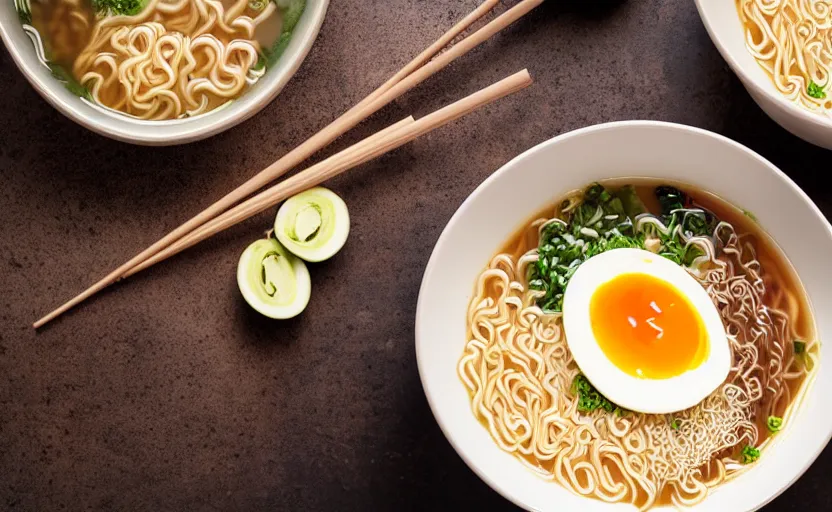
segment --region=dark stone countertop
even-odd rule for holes
[[[88,132],[60,115],[32,90],[4,50],[0,50],[0,370],[0,508],[18,510],[429,510],[514,509],[467,468],[444,438],[431,415],[419,381],[414,350],[414,313],[422,272],[439,233],[462,200],[488,175],[526,148],[566,131],[611,120],[655,119],[685,123],[727,135],[768,157],[801,185],[828,215],[832,212],[832,193],[822,182],[829,154],[786,133],[758,109],[711,44],[692,1],[650,0],[611,2],[553,1],[379,113],[333,146],[339,149],[411,113],[422,115],[527,66],[536,78],[535,86],[328,183],[350,205],[354,229],[345,250],[330,262],[313,266],[313,298],[306,313],[291,322],[269,322],[248,308],[237,290],[234,271],[240,251],[269,227],[273,211],[260,216],[97,297],[36,334],[30,324],[305,139],[363,97],[477,4],[476,0],[334,0],[319,39],[302,68],[277,100],[249,121],[221,135],[189,146],[153,149],[117,143]],[[828,448],[807,474],[765,510],[832,510],[832,452]]]

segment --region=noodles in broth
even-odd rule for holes
[[[738,11],[744,27],[747,48],[761,66],[771,78],[776,88],[787,98],[812,111],[832,113],[832,101],[827,94],[832,64],[832,0],[737,0]]]
[[[162,120],[194,116],[208,112],[238,97],[257,81],[280,56],[305,5],[305,0],[146,0],[62,0],[19,0],[18,9],[27,32],[34,41],[42,62],[68,83],[71,90],[95,104],[139,119]],[[135,1],[135,12],[121,13],[118,9],[126,10]]]
[[[558,223],[581,203],[583,192],[572,194],[552,216],[541,215],[510,241],[479,276],[467,314],[468,340],[458,366],[459,376],[469,392],[474,413],[501,449],[514,455],[543,478],[554,481],[576,494],[609,502],[632,504],[642,510],[658,505],[690,506],[704,500],[710,489],[742,473],[770,441],[772,433],[786,423],[810,380],[818,355],[814,326],[801,287],[787,262],[751,219],[711,195],[699,195],[690,212],[706,210],[720,220],[706,236],[691,236],[681,225],[669,226],[661,216],[643,213],[632,222],[635,233],[647,233],[645,248],[650,248],[651,232],[664,241],[675,237],[696,256],[686,269],[702,284],[718,309],[728,335],[733,361],[728,379],[699,405],[673,415],[651,415],[600,408],[587,412],[574,385],[581,374],[567,346],[560,312],[545,311],[538,303],[543,292],[532,289],[529,278],[539,257],[538,243],[547,226]],[[642,182],[634,189],[647,205],[651,204],[654,186]]]

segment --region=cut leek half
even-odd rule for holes
[[[238,264],[237,277],[238,285],[244,298],[255,310],[268,317],[276,319],[287,319],[298,315],[307,307],[311,293],[311,282],[308,270],[304,262],[290,253],[274,238],[269,237],[252,243],[242,254]]]
[[[280,208],[275,219],[275,234],[279,242],[288,250],[297,256],[309,262],[319,262],[334,256],[344,245],[348,237],[350,226],[348,209],[343,200],[333,192],[323,187],[316,187],[289,198]]]

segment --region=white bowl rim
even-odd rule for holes
[[[486,472],[474,464],[456,441],[446,423],[438,413],[436,398],[429,393],[425,378],[426,373],[423,367],[425,363],[420,341],[420,319],[424,314],[423,293],[428,284],[428,278],[438,264],[437,249],[445,240],[456,223],[460,222],[476,196],[520,161],[548,145],[584,135],[592,132],[629,127],[649,127],[676,130],[709,137],[740,150],[773,172],[787,186],[800,196],[809,208],[826,226],[828,233],[832,238],[832,226],[814,202],[791,178],[762,156],[743,145],[722,135],[706,130],[682,124],[661,121],[643,120],[627,120],[596,124],[564,133],[542,142],[525,151],[507,162],[489,176],[469,194],[450,219],[437,240],[425,269],[420,287],[415,318],[415,349],[420,380],[431,411],[443,434],[458,455],[473,472],[486,484],[518,507],[529,510],[523,501],[511,489],[489,477]],[[804,466],[799,469],[785,485],[755,505],[756,510],[768,504],[790,487],[808,470],[832,439],[832,429],[826,434],[825,442],[814,449]]]
[[[807,110],[786,99],[782,94],[776,94],[759,85],[757,78],[750,75],[737,60],[732,53],[723,42],[719,32],[713,26],[702,4],[703,0],[695,0],[699,16],[703,23],[710,38],[723,58],[740,78],[744,86],[753,89],[753,92],[768,98],[798,117],[803,121],[820,128],[832,129],[832,118]]]
[[[238,101],[232,102],[228,107],[191,118],[162,121],[146,121],[104,111],[96,111],[93,115],[76,105],[65,102],[54,90],[65,87],[53,77],[42,77],[35,71],[42,66],[37,60],[25,58],[6,24],[0,21],[0,37],[21,73],[31,85],[48,103],[65,116],[82,126],[100,135],[123,142],[152,146],[164,146],[184,144],[204,139],[230,129],[255,115],[272,102],[296,73],[306,58],[316,40],[324,20],[330,0],[308,1],[300,23],[304,23],[304,19],[310,19],[308,28],[302,33],[294,32],[290,45],[298,45],[293,53],[285,52],[281,59],[285,67],[271,71],[280,75],[267,87],[260,87],[245,92],[243,96],[251,102],[242,107]],[[22,44],[31,44],[30,40],[24,36]],[[138,127],[142,128],[140,134],[134,131]],[[16,18],[12,22],[20,25]],[[109,119],[108,123],[101,119]]]

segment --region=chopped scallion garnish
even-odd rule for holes
[[[593,412],[598,409],[602,409],[608,412],[616,414],[620,416],[627,412],[611,402],[599,392],[595,388],[584,375],[579,374],[573,379],[572,386],[572,392],[578,399],[578,410],[582,412]]]
[[[811,80],[807,88],[807,93],[810,97],[818,99],[826,99],[826,94],[824,91],[824,87],[818,84]]]
[[[749,464],[754,462],[758,460],[760,456],[760,450],[751,445],[745,445],[742,450],[741,455],[743,465],[744,464]]]

